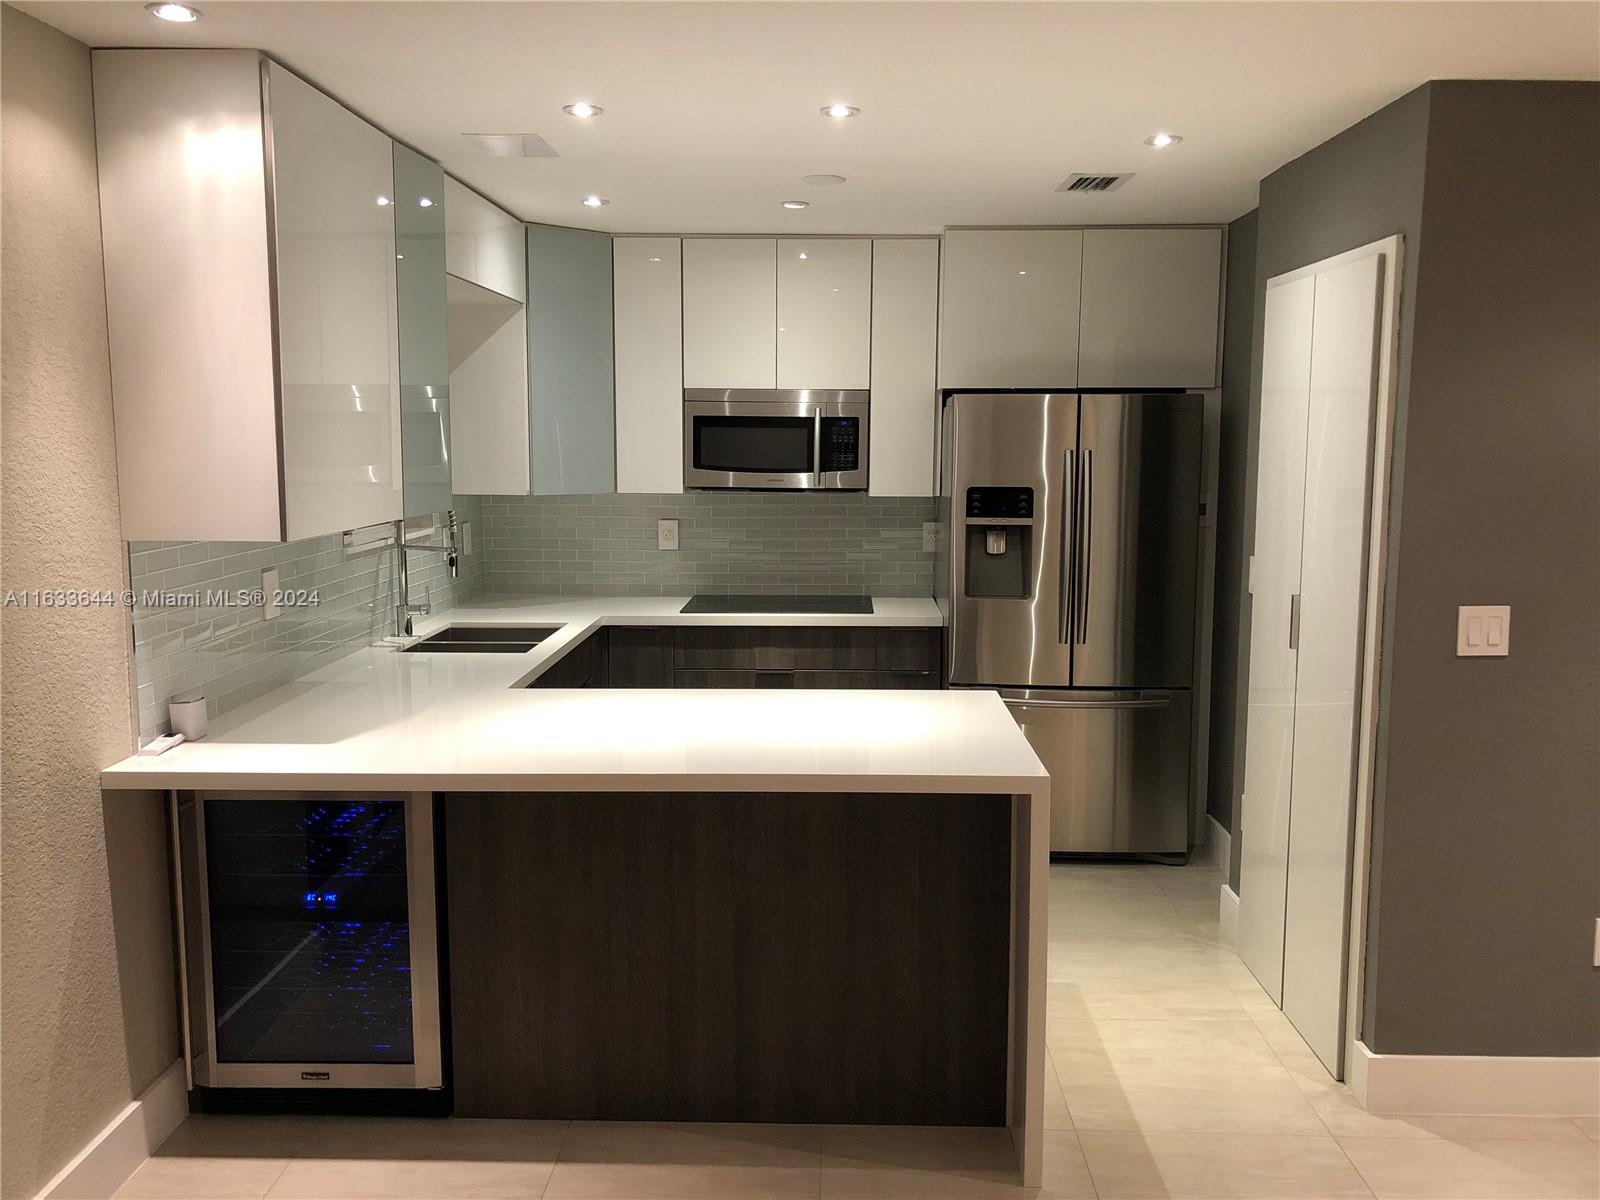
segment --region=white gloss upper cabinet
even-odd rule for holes
[[[1222,230],[1215,228],[1086,229],[1083,244],[1079,386],[1094,388],[1135,387],[1174,387],[1211,388],[1217,386],[1220,288],[1222,261]]]
[[[96,50],[93,57],[97,145],[123,532],[131,540],[285,541],[398,518],[402,511],[391,140],[327,96],[253,50]]]
[[[1078,384],[1079,301],[1084,232],[1075,229],[970,229],[949,231],[944,235],[938,383],[943,388],[1070,388]]]
[[[526,302],[526,256],[524,226],[519,220],[452,177],[446,177],[443,195],[446,235],[446,269],[449,274],[519,302]]]
[[[737,388],[770,389],[777,386],[777,240],[769,238],[685,238],[682,244],[683,348],[683,387],[688,388]]]
[[[777,325],[776,386],[781,389],[867,389],[871,376],[873,243],[868,239],[784,238],[777,242]]]
[[[683,389],[681,239],[669,237],[615,237],[612,242],[614,281],[614,360],[616,403],[616,468],[618,493],[679,493],[683,491]]]
[[[377,201],[394,197],[392,140],[281,66],[268,62],[267,93],[272,129],[273,206],[276,234],[286,540],[294,540],[402,516],[402,486],[394,218],[392,204]]]
[[[871,420],[869,493],[876,496],[927,496],[935,494],[935,435],[939,418],[935,366],[938,318],[939,240],[934,238],[877,239],[872,242],[871,347]]]

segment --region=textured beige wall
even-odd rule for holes
[[[7,607],[0,618],[0,1028],[0,1197],[30,1197],[178,1055],[161,813],[157,797],[114,798],[115,809],[103,810],[97,769],[129,754],[131,743],[128,615],[120,607],[72,610]],[[43,587],[121,588],[125,569],[119,521],[99,226],[89,54],[85,47],[10,7],[0,8],[0,563],[0,586],[9,591]]]

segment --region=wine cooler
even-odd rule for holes
[[[439,1088],[442,1080],[432,795],[199,794],[179,793],[177,811],[185,1047],[195,1086],[223,1088]]]

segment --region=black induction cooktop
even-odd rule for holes
[[[797,596],[696,594],[679,611],[688,614],[867,614],[874,612],[871,597],[866,595],[803,595]]]

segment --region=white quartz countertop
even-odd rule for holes
[[[942,623],[931,599],[875,599],[873,614],[681,614],[685,597],[492,602],[460,606],[418,624],[419,636],[453,624],[558,625],[558,630],[526,654],[404,653],[390,646],[361,649],[215,720],[207,737],[157,756],[133,756],[102,771],[102,785],[113,790],[166,788],[460,790],[745,790],[1039,793],[1048,775],[996,694],[979,691],[528,690],[525,685],[595,629],[605,625],[817,625],[936,626]]]

